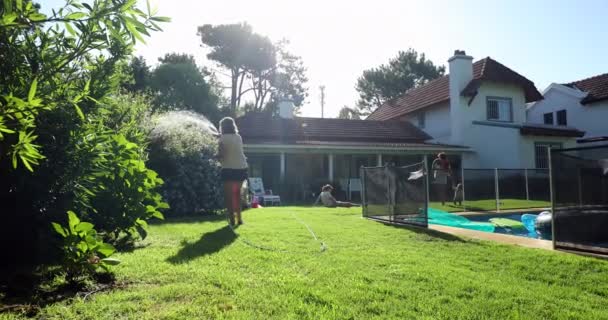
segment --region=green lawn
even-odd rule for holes
[[[117,255],[124,262],[115,268],[118,280],[130,283],[125,288],[93,295],[86,301],[79,299],[61,302],[45,307],[38,316],[44,319],[386,319],[608,319],[608,262],[574,255],[458,238],[424,230],[393,227],[360,218],[360,209],[339,209],[282,207],[250,210],[245,213],[245,224],[236,230],[241,236],[237,238],[222,220],[209,218],[153,225],[144,248]],[[319,244],[299,220],[306,222],[327,247],[322,253]],[[268,247],[278,251],[259,250],[250,245]],[[6,315],[0,317],[11,318],[17,315]]]
[[[464,206],[455,205],[451,202],[447,202],[442,206],[440,202],[430,202],[429,206],[433,208],[450,212],[460,212],[465,210],[470,211],[496,211],[496,203],[495,199],[488,199],[486,200],[467,201],[463,203]],[[518,209],[541,208],[546,208],[551,206],[551,203],[547,201],[530,200],[512,199],[500,199],[500,210]]]

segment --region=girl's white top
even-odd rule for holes
[[[238,134],[222,134],[219,139],[219,142],[221,150],[221,157],[220,161],[223,168],[230,169],[245,169],[248,167],[247,163],[246,158],[243,151],[243,144],[241,136]]]
[[[337,202],[330,192],[326,191],[322,191],[320,195],[320,199],[324,206],[335,206]]]

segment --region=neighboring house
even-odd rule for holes
[[[396,165],[405,165],[432,159],[438,152],[443,151],[452,155],[456,167],[459,163],[460,155],[469,150],[465,147],[427,142],[431,137],[410,123],[399,121],[376,121],[294,117],[293,112],[293,103],[282,102],[279,107],[280,111],[278,117],[265,113],[251,113],[237,119],[237,124],[244,143],[244,147],[250,168],[249,173],[251,177],[262,177],[266,188],[280,190],[282,196],[291,201],[311,201],[310,197],[312,193],[317,193],[323,183],[331,182],[346,193],[349,189],[349,180],[355,189],[361,166],[380,166],[390,162]]]
[[[554,83],[547,87],[543,93],[544,99],[531,104],[528,108],[527,113],[527,117],[529,122],[561,126],[570,126],[578,128],[586,132],[583,139],[587,140],[595,138],[608,137],[608,73],[565,84],[560,84]]]
[[[547,147],[573,146],[578,138],[585,134],[573,127],[526,123],[526,104],[538,101],[543,98],[536,88],[533,82],[489,57],[473,63],[473,58],[458,50],[449,60],[449,74],[407,92],[403,95],[384,104],[372,113],[367,119],[378,121],[391,121],[398,120],[412,123],[430,135],[435,143],[466,146],[473,152],[463,153],[464,168],[547,168]]]

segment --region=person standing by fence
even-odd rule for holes
[[[434,160],[431,166],[433,173],[433,179],[432,183],[434,186],[435,192],[439,198],[439,200],[444,206],[447,199],[448,193],[448,179],[452,174],[451,166],[446,154],[444,152],[440,152]]]

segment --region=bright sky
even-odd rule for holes
[[[358,96],[353,87],[363,70],[386,62],[399,51],[411,47],[426,54],[435,63],[444,65],[455,49],[463,49],[476,60],[490,56],[533,81],[541,91],[552,82],[568,82],[608,72],[608,0],[506,0],[502,1],[486,0],[439,1],[433,0],[407,1],[402,0],[346,1],[310,0],[304,1],[282,0],[219,0],[211,1],[189,0],[149,0],[159,11],[159,15],[172,17],[173,21],[165,25],[163,33],[154,33],[145,45],[138,45],[137,54],[145,57],[149,64],[155,64],[158,57],[170,52],[186,52],[194,55],[200,63],[208,64],[196,33],[197,25],[248,22],[256,32],[269,36],[273,40],[288,38],[291,42],[291,51],[302,57],[308,69],[310,96],[302,111],[304,116],[321,116],[318,86],[326,85],[326,116],[336,116],[342,105],[354,106]],[[46,0],[47,6],[57,6],[62,0]],[[144,8],[146,0],[139,0]]]

